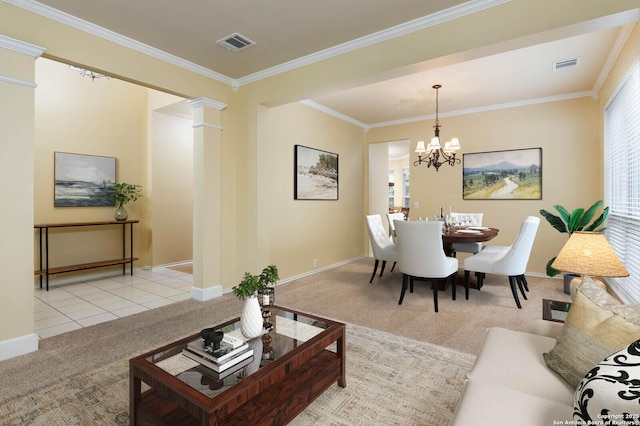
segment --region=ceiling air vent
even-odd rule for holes
[[[216,42],[218,44],[226,48],[231,51],[236,52],[256,44],[246,37],[241,35],[238,33],[234,33],[230,35],[225,37],[224,37]]]
[[[580,58],[574,58],[566,60],[558,61],[557,61],[553,63],[553,71],[559,71],[566,70],[574,68],[578,66],[580,61]]]

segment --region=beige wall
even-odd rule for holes
[[[193,257],[193,137],[193,120],[155,111],[152,115],[151,192],[150,202],[152,239],[152,265],[156,266],[182,262],[191,261]]]
[[[260,117],[262,131],[260,135],[260,156],[265,165],[259,180],[260,193],[265,195],[261,199],[264,204],[261,215],[268,230],[268,244],[264,247],[271,262],[278,265],[282,278],[306,273],[313,269],[313,260],[317,258],[317,267],[321,268],[361,256],[363,252],[364,233],[362,212],[364,185],[363,178],[363,154],[364,138],[362,129],[297,103],[264,110]],[[296,144],[333,152],[339,154],[339,201],[294,200],[293,180],[294,176],[293,164],[294,148]]]
[[[388,155],[389,151],[387,143],[379,143],[377,144],[370,144],[368,147],[367,166],[368,170],[367,175],[366,205],[365,214],[370,215],[380,215],[386,228],[388,225],[384,215],[389,211],[388,204],[388,172],[389,164]]]
[[[3,201],[0,216],[1,229],[0,248],[0,268],[3,272],[0,281],[0,360],[4,359],[37,349],[38,341],[34,331],[33,287],[31,283],[33,262],[32,237],[33,233],[33,187],[34,183],[33,168],[23,166],[33,163],[34,154],[33,143],[33,134],[34,74],[33,67],[34,55],[25,54],[0,48],[0,76],[10,79],[16,82],[0,81],[0,126],[2,137],[0,144],[0,172],[1,176],[0,197]]]
[[[579,99],[485,112],[441,119],[441,136],[446,140],[454,136],[459,137],[463,153],[541,147],[543,156],[542,164],[543,176],[542,200],[462,200],[462,166],[442,166],[438,172],[425,166],[411,167],[411,213],[413,217],[423,216],[431,217],[442,209],[463,212],[484,212],[483,225],[500,228],[500,234],[491,243],[506,245],[511,243],[518,231],[521,221],[530,215],[540,216],[539,209],[549,209],[556,204],[561,204],[570,209],[589,206],[601,197],[598,181],[602,179],[597,170],[600,161],[599,150],[597,102],[591,98]],[[555,255],[566,241],[566,237],[556,231],[544,220],[540,226],[527,271],[543,274],[548,260]],[[418,160],[414,150],[417,140],[426,140],[432,131],[432,122],[422,122],[369,130],[366,137],[370,143],[406,138],[411,141],[411,162]],[[597,172],[585,172],[585,168],[575,165],[586,165],[588,171],[596,167]],[[414,207],[414,202],[419,202],[419,210]]]

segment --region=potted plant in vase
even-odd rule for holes
[[[594,221],[593,219],[596,214],[603,206],[603,201],[599,200],[587,209],[581,208],[577,208],[571,212],[559,204],[553,206],[560,215],[557,216],[547,210],[541,209],[540,214],[547,219],[550,224],[561,233],[568,233],[570,237],[573,232],[580,231],[603,232],[606,228],[602,227],[608,215],[609,207],[605,207],[600,215]],[[552,277],[557,275],[561,272],[551,266],[557,256],[555,256],[547,262],[546,272],[548,276]],[[576,276],[572,274],[565,274],[564,283],[564,292],[570,295],[570,282]]]
[[[125,183],[125,182],[113,184],[113,195],[115,203],[117,207],[115,214],[115,219],[122,222],[128,218],[128,213],[124,207],[124,204],[133,201],[135,201],[142,196],[142,189],[141,185]]]
[[[274,286],[279,278],[277,266],[273,265],[269,265],[263,269],[259,275],[252,275],[246,271],[240,283],[232,288],[233,292],[239,300],[245,301],[241,316],[241,331],[244,336],[248,338],[254,338],[261,334],[263,326],[263,320],[262,315],[257,297],[259,293],[265,291],[270,287]]]

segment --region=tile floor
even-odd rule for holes
[[[192,275],[166,268],[155,268],[151,270],[134,270],[134,275],[122,275],[51,287],[49,291],[36,287],[34,300],[35,314],[35,331],[40,338],[48,337],[166,305],[190,298],[192,283]]]

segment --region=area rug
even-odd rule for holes
[[[316,400],[290,424],[298,426],[307,425],[438,425],[449,424],[463,387],[465,377],[475,359],[474,355],[398,336],[353,324],[347,324],[347,388],[341,388],[335,384]],[[75,375],[43,388],[0,402],[0,425],[61,425],[128,425],[129,383],[128,359],[123,359]]]

